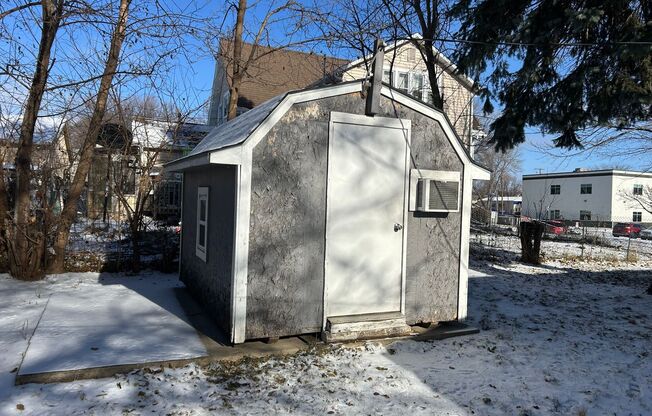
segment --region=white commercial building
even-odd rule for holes
[[[652,187],[652,173],[615,170],[591,170],[577,169],[571,172],[523,175],[523,199],[522,212],[524,216],[540,219],[559,219],[575,221],[588,221],[600,223],[627,222],[635,222],[652,223],[652,214],[646,211],[643,205],[649,209],[652,202],[650,198]]]

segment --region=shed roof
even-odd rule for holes
[[[189,157],[202,153],[217,150],[244,142],[247,138],[267,117],[285,97],[288,94],[281,94],[248,111],[228,122],[220,125],[212,129],[200,143],[189,153]]]
[[[243,144],[252,136],[259,135],[265,130],[261,125],[265,124],[266,128],[270,128],[282,115],[285,111],[274,111],[286,104],[286,110],[297,100],[308,101],[335,95],[353,92],[360,92],[362,88],[362,82],[358,80],[328,86],[287,92],[271,99],[228,122],[216,127],[186,156],[165,165],[174,170],[182,170],[192,166],[211,163],[207,158],[210,153]],[[448,127],[448,135],[457,153],[462,159],[488,173],[490,170],[474,161],[459,137],[452,129],[452,125],[445,113],[402,92],[388,85],[383,83],[383,95],[427,116],[442,119]],[[266,123],[266,119],[271,121]]]

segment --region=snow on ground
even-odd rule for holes
[[[644,293],[651,282],[652,259],[643,259],[634,264],[617,261],[608,255],[601,259],[581,260],[565,254],[571,249],[563,243],[544,242],[544,250],[552,260],[536,267],[518,263],[514,237],[493,243],[493,247],[475,242],[472,248],[472,274],[469,286],[469,311],[471,323],[482,328],[477,335],[432,342],[398,341],[385,347],[371,341],[360,347],[319,346],[291,357],[247,360],[243,362],[202,368],[193,365],[178,369],[149,369],[105,379],[46,385],[10,386],[14,376],[9,372],[18,364],[26,343],[25,336],[42,308],[44,295],[77,284],[79,277],[58,277],[35,285],[0,278],[0,348],[10,353],[0,355],[0,414],[161,414],[184,415],[219,414],[375,414],[482,415],[577,415],[581,414],[652,415],[652,296]],[[78,284],[92,285],[92,277]],[[27,319],[30,323],[26,331],[23,326]]]

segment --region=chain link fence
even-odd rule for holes
[[[629,218],[615,218],[611,221],[595,220],[542,220],[545,226],[542,245],[542,251],[547,258],[587,259],[606,260],[635,262],[642,261],[652,261],[652,224],[643,224],[634,222]],[[521,221],[529,221],[529,219],[516,215],[499,215],[495,211],[490,212],[480,207],[474,207],[472,211],[471,228],[471,244],[504,249],[511,251],[520,251],[520,243],[519,234]]]

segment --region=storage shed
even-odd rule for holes
[[[384,84],[380,96],[380,114],[365,116],[365,87],[361,80],[325,87],[292,92],[274,98],[211,131],[189,155],[168,165],[168,169],[183,172],[183,194],[180,278],[235,344],[251,339],[279,337],[320,332],[327,341],[403,333],[413,324],[466,319],[472,179],[489,179],[489,171],[473,162],[443,113]]]

